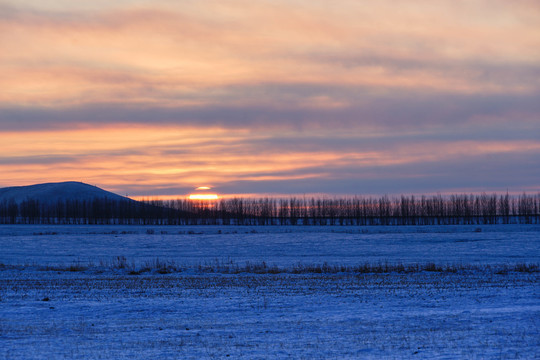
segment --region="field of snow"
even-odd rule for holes
[[[121,255],[130,261],[139,262],[156,258],[172,260],[180,264],[191,265],[214,260],[232,259],[237,262],[262,261],[279,265],[290,265],[298,262],[307,263],[320,263],[324,262],[346,264],[387,262],[396,263],[470,263],[487,264],[540,262],[540,225],[439,226],[376,226],[366,227],[328,226],[324,227],[308,226],[252,226],[162,226],[55,226],[1,225],[0,230],[0,264],[67,264],[74,261],[97,262]]]
[[[540,274],[537,267],[522,264],[540,264],[540,226],[500,226],[383,227],[192,227],[74,226],[0,226],[0,359],[68,359],[229,358],[257,359],[274,358],[314,359],[401,358],[518,358],[540,358]],[[198,271],[200,265],[218,261],[240,264],[265,262],[289,270],[298,263],[343,265],[374,264],[458,264],[451,270],[386,271],[379,272],[295,273],[289,271],[259,274],[247,271],[236,274]],[[129,270],[146,263],[159,263],[175,263],[178,271],[162,274],[154,270],[136,273]],[[117,257],[126,258],[128,268],[118,266]]]

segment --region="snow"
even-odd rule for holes
[[[51,226],[5,225],[0,227],[0,264],[67,264],[75,261],[96,262],[122,256],[137,263],[157,258],[172,260],[176,263],[190,265],[226,259],[232,259],[238,262],[253,261],[288,266],[299,262],[312,263],[350,264],[387,262],[396,263],[423,263],[432,262],[440,264],[457,263],[490,264],[540,262],[540,225],[516,225],[393,227],[287,226],[250,227],[246,226],[149,226],[95,226],[65,225]]]
[[[509,225],[477,227],[265,227],[0,226],[0,263],[25,266],[0,266],[0,359],[95,359],[202,358],[267,359],[281,358],[308,359],[408,358],[429,359],[482,358],[540,358],[540,293],[538,272],[498,272],[483,265],[498,264],[540,263],[540,226]],[[146,273],[134,275],[112,269],[76,272],[44,270],[39,266],[111,259],[115,256],[125,256],[129,261],[140,262],[158,257],[189,266],[216,259],[229,258],[237,262],[262,260],[284,266],[325,261],[354,264],[382,261],[410,263],[477,264],[475,270],[452,272],[300,274],[210,274],[191,271],[168,274]]]
[[[0,348],[8,359],[45,358],[191,358],[287,358],[472,358],[538,358],[539,348],[540,305],[538,301],[537,276],[528,274],[501,275],[490,278],[481,274],[440,276],[435,274],[347,276],[343,275],[275,276],[266,275],[244,276],[159,276],[139,277],[35,274],[28,278],[11,274],[10,281],[2,277],[2,299]]]

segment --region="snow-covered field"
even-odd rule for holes
[[[513,226],[369,227],[166,227],[100,226],[0,226],[0,327],[0,359],[111,358],[147,359],[152,358],[321,358],[520,358],[540,358],[540,302],[539,271],[518,264],[540,264],[540,226]],[[201,272],[197,265],[217,262],[244,262],[276,264],[280,269],[292,269],[297,263],[342,265],[373,264],[457,264],[457,271],[424,271],[368,273],[352,272],[295,274],[289,271],[273,274]],[[175,263],[177,271],[165,274],[151,270],[130,275],[130,270],[159,259],[163,263]],[[128,269],[114,265],[117,256],[127,259]]]
[[[328,226],[324,227],[306,226],[289,227],[285,226],[195,226],[191,227],[165,226],[59,226],[1,225],[0,230],[0,264],[65,264],[76,261],[93,262],[120,256],[136,262],[157,258],[173,260],[178,263],[187,265],[230,258],[238,262],[251,261],[264,261],[281,265],[290,265],[298,262],[309,263],[320,263],[324,262],[344,264],[373,263],[382,261],[408,263],[428,262],[443,263],[516,263],[531,262],[540,263],[540,225],[442,226],[379,226],[366,227]]]

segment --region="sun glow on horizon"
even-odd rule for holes
[[[217,194],[212,194],[205,192],[212,189],[208,186],[200,186],[195,189],[195,191],[200,191],[200,193],[190,194],[188,198],[190,200],[197,200],[210,201],[219,199]]]
[[[216,200],[218,199],[218,195],[216,194],[190,194],[189,197],[190,200]]]

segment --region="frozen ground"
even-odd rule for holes
[[[76,358],[85,359],[246,358],[344,359],[371,358],[458,358],[531,359],[540,357],[540,312],[538,274],[520,273],[496,274],[479,272],[464,274],[420,273],[416,274],[316,275],[167,275],[133,276],[8,272],[1,277],[0,353],[3,359],[33,359]]]
[[[525,263],[540,263],[540,226],[448,227],[330,227],[326,228],[248,227],[80,227],[0,226],[0,263],[8,264],[0,267],[0,359],[109,359],[228,358],[261,359],[270,358],[319,359],[396,358],[451,359],[456,358],[531,359],[540,357],[540,292],[538,271],[500,271],[501,267]],[[265,261],[285,267],[298,263],[362,264],[367,262],[461,264],[464,268],[456,272],[428,271],[373,273],[301,274],[229,274],[197,272],[196,264],[228,258],[239,263]],[[187,265],[188,271],[162,274],[153,271],[130,276],[127,269],[103,268],[98,263],[121,255],[137,263],[159,258]],[[73,261],[94,263],[81,271],[68,271]]]
[[[445,226],[357,227],[333,226],[319,227],[303,226],[289,227],[272,226],[264,227],[209,226],[180,227],[174,226],[28,226],[16,226],[2,225],[0,229],[0,264],[65,264],[76,261],[94,262],[119,256],[138,262],[154,258],[168,259],[180,264],[192,264],[230,258],[238,262],[251,261],[264,261],[281,265],[290,265],[298,262],[309,263],[320,263],[324,262],[344,264],[375,263],[383,261],[405,263],[431,262],[440,263],[471,263],[486,264],[540,262],[540,225]]]

